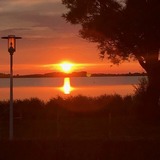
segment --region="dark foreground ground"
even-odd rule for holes
[[[13,142],[5,141],[0,141],[0,160],[28,160],[116,160],[114,159],[123,160],[160,160],[160,141],[148,140],[139,140],[131,141],[123,140],[125,141],[117,140],[105,140],[107,141],[99,140],[54,140],[50,141],[11,141]]]
[[[117,95],[109,96],[104,95],[104,96],[93,98],[81,96],[71,97],[67,99],[63,99],[60,97],[56,98],[44,103],[43,101],[34,98],[29,100],[20,100],[14,101],[14,141],[9,141],[9,101],[0,102],[0,160],[160,160],[160,118],[159,114],[151,114],[146,110],[145,106],[140,105],[141,103],[130,96],[125,97],[123,98]]]

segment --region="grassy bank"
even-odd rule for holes
[[[14,140],[54,140],[58,139],[75,140],[115,140],[113,139],[122,140],[141,140],[160,139],[160,124],[157,120],[156,123],[151,122],[149,116],[144,123],[141,119],[144,114],[140,114],[137,100],[134,96],[130,96],[122,97],[119,95],[105,95],[97,97],[87,97],[79,95],[75,97],[69,97],[65,99],[61,97],[54,98],[46,102],[39,100],[41,99],[34,98],[14,101]],[[0,101],[0,140],[7,140],[9,131],[9,101]]]
[[[144,107],[140,96],[137,94],[138,95],[122,97],[119,95],[104,95],[92,98],[83,96],[69,97],[65,99],[61,97],[57,97],[45,102],[39,99],[35,98],[14,101],[14,141],[8,141],[9,133],[9,101],[0,101],[0,160],[16,159],[32,160],[68,160],[113,160],[117,159],[130,160],[148,160],[152,159],[155,160],[160,158],[160,124],[157,119],[151,121],[151,117],[143,118],[143,114]]]

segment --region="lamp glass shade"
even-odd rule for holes
[[[15,36],[9,36],[8,39],[8,50],[11,46],[15,51],[16,49],[16,41]]]

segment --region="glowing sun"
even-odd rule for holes
[[[67,73],[71,72],[73,65],[72,63],[68,62],[64,62],[60,64],[61,68],[63,71],[63,72]]]

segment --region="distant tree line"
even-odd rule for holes
[[[116,74],[112,73],[114,74],[110,73],[92,73],[88,75],[88,73],[86,71],[83,71],[79,72],[66,73],[60,72],[55,72],[40,74],[36,74],[22,75],[16,74],[18,75],[14,75],[14,78],[37,78],[48,77],[98,77],[113,76],[147,76],[147,74],[145,72],[139,73],[138,72],[132,73],[131,72],[127,73],[118,73]],[[9,78],[10,76],[10,74],[0,73],[0,78]]]

